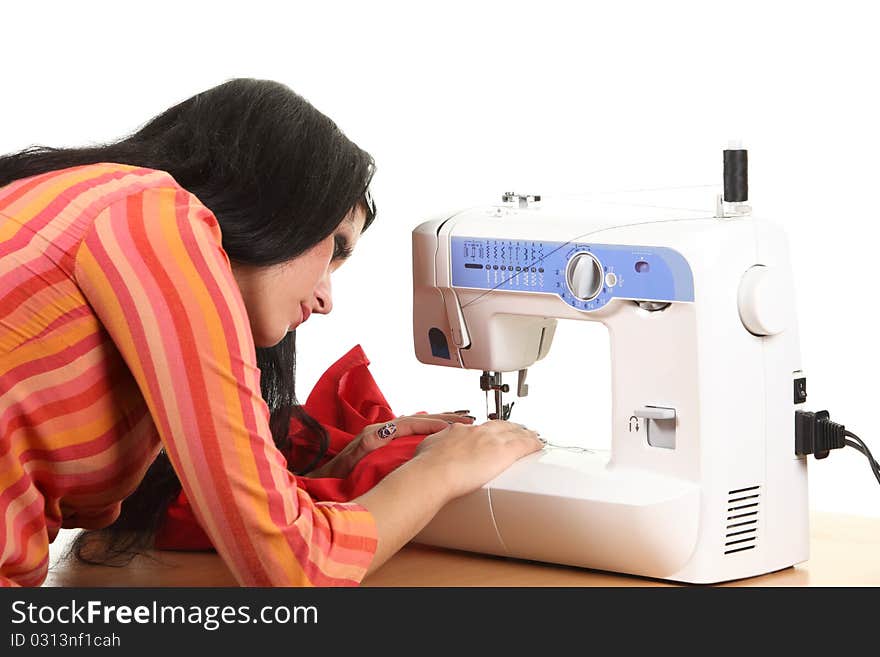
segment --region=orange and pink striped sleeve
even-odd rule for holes
[[[271,437],[268,408],[260,393],[260,374],[246,310],[221,241],[221,233],[215,217],[195,196],[177,186],[152,187],[118,200],[97,215],[77,251],[74,274],[79,286],[112,338],[140,387],[166,450],[200,523],[242,586],[300,585],[358,585],[375,553],[377,537],[373,516],[360,504],[314,502],[297,484]]]

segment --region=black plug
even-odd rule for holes
[[[845,447],[845,426],[831,421],[829,411],[823,411],[813,412],[796,410],[795,415],[795,451],[798,456],[813,454],[818,460],[827,457],[832,449],[837,449]]]

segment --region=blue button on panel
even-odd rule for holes
[[[526,292],[549,292],[557,294],[570,306],[583,310],[597,310],[614,298],[691,303],[694,299],[693,275],[684,257],[675,250],[664,247],[547,242],[461,237],[452,237],[452,281],[454,286],[488,290],[499,289]],[[606,283],[597,297],[589,301],[583,301],[573,296],[566,283],[566,268],[571,258],[579,252],[588,252],[596,258],[602,267]]]

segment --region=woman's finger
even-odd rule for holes
[[[460,420],[447,419],[444,417],[431,417],[418,416],[414,417],[407,417],[400,425],[400,431],[402,435],[427,435],[439,432],[447,428],[452,424],[463,422]]]
[[[397,438],[410,435],[430,435],[443,430],[456,423],[470,424],[473,420],[465,416],[457,416],[453,414],[443,414],[431,415],[423,414],[415,416],[402,416],[388,422],[371,425],[365,428],[361,442],[361,448],[367,452],[377,449]]]
[[[373,433],[376,438],[383,443],[388,441],[393,438],[410,435],[433,434],[446,428],[453,422],[435,417],[423,416],[415,416],[413,417],[403,417],[379,426]]]

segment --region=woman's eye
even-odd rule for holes
[[[346,260],[352,253],[352,249],[348,247],[344,238],[337,236],[335,238],[335,245],[333,257],[334,260]]]

